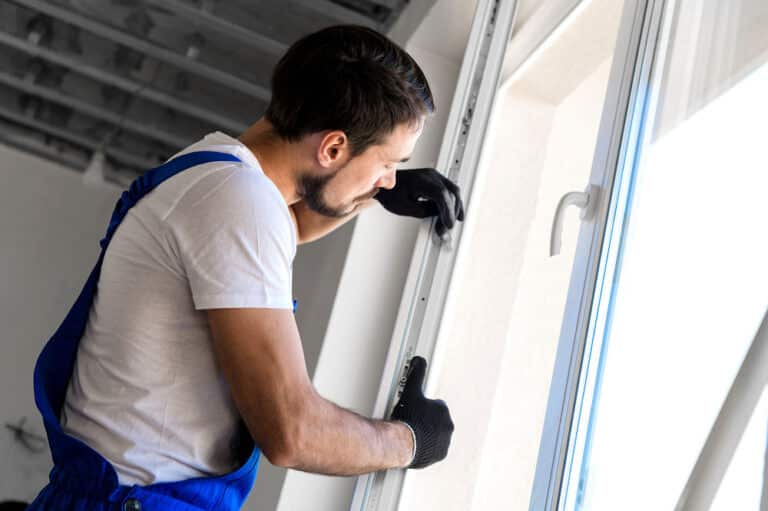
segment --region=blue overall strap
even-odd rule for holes
[[[82,455],[82,444],[74,439],[63,434],[59,421],[59,417],[65,398],[77,353],[77,347],[86,327],[93,299],[96,293],[101,267],[106,249],[115,231],[129,210],[143,197],[165,180],[186,169],[201,164],[220,161],[239,162],[238,158],[232,154],[209,151],[200,151],[182,155],[171,160],[160,166],[146,172],[132,183],[129,189],[122,194],[115,207],[105,237],[99,242],[102,249],[97,262],[75,303],[57,330],[45,346],[36,363],[34,375],[34,391],[36,404],[41,413],[48,436],[54,463],[65,460],[71,455]]]
[[[139,200],[168,178],[185,169],[202,164],[221,161],[240,162],[239,158],[231,154],[211,151],[199,151],[185,154],[171,160],[160,166],[145,173],[132,182],[128,190],[123,192],[115,207],[105,236],[100,243],[103,249],[109,243],[115,231],[129,209],[135,205]]]

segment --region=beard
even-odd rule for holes
[[[330,174],[325,176],[318,176],[312,175],[308,172],[304,173],[299,180],[298,187],[298,194],[305,202],[309,209],[321,215],[334,218],[340,218],[349,215],[354,209],[354,203],[359,200],[372,198],[379,189],[360,196],[350,203],[339,207],[334,207],[328,204],[324,198],[324,193],[330,180],[345,168],[343,167]]]
[[[324,199],[324,192],[327,187],[328,183],[338,172],[338,170],[331,174],[324,176],[314,176],[308,173],[304,173],[299,180],[298,193],[300,197],[304,200],[309,209],[321,215],[329,217],[337,218],[345,216],[347,213],[346,209],[331,207]]]

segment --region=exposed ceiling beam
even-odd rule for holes
[[[246,124],[229,118],[197,106],[191,102],[178,99],[171,95],[149,87],[139,82],[112,73],[91,65],[74,56],[70,56],[35,44],[25,39],[17,37],[0,30],[0,43],[67,68],[80,74],[106,84],[112,85],[133,95],[145,98],[154,102],[226,129],[233,133],[238,133],[243,131],[247,128]]]
[[[145,123],[124,118],[121,115],[91,104],[83,100],[69,96],[57,90],[39,85],[5,72],[0,72],[0,82],[17,90],[41,97],[48,100],[84,113],[88,115],[126,129],[145,137],[155,139],[173,147],[180,148],[189,144],[190,140],[175,135],[161,128],[150,126]]]
[[[394,9],[400,5],[402,3],[401,0],[370,0],[373,2],[372,3],[385,7],[389,9]],[[407,1],[404,3],[408,3]]]
[[[100,148],[100,145],[92,139],[52,125],[13,111],[7,108],[0,106],[0,117],[5,118],[14,122],[37,130],[50,135],[94,151]],[[134,154],[108,146],[102,148],[105,154],[119,161],[137,168],[146,170],[154,167],[158,163],[147,159],[135,156]]]
[[[44,143],[19,134],[13,133],[6,129],[0,129],[0,142],[17,148],[24,151],[49,159],[67,167],[77,172],[83,172],[87,163],[76,156],[63,153]],[[138,174],[130,173],[134,176],[123,177],[123,173],[110,173],[105,176],[105,181],[116,184],[120,187],[127,187]]]
[[[23,135],[8,129],[3,126],[0,130],[0,142],[17,148],[26,152],[40,156],[64,165],[72,170],[84,168],[84,164],[81,159],[74,155],[63,154],[47,144]]]
[[[151,57],[232,88],[268,102],[271,95],[269,90],[225,71],[186,57],[173,51],[130,34],[120,29],[106,25],[101,22],[61,6],[50,3],[44,0],[11,0],[12,2],[42,13],[59,20],[143,53]]]
[[[378,24],[370,18],[329,0],[293,0],[293,3],[345,23],[360,25],[375,29],[379,28]]]
[[[207,11],[178,0],[141,0],[145,3],[166,8],[181,17],[191,21],[205,24],[205,28],[209,28],[236,39],[244,43],[263,50],[267,54],[280,57],[287,49],[287,45],[266,36],[250,30],[243,26],[219,17]]]

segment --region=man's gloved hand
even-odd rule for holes
[[[424,358],[416,356],[411,360],[407,379],[401,396],[392,413],[391,420],[399,420],[410,426],[415,435],[415,456],[409,468],[423,468],[445,458],[449,447],[454,426],[447,406],[444,401],[427,399],[424,395],[422,390],[427,364]]]
[[[464,210],[458,186],[449,179],[440,174],[437,170],[430,168],[399,170],[396,173],[396,185],[392,190],[382,189],[374,196],[382,205],[386,209],[394,214],[419,218],[438,216],[435,227],[437,235],[442,239],[447,231],[453,228],[455,221],[464,221]]]

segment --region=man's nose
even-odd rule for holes
[[[380,178],[376,186],[377,188],[392,189],[395,187],[396,181],[396,170],[393,170]]]

